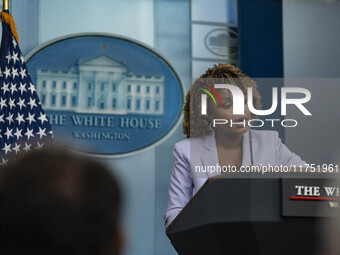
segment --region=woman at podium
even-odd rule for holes
[[[170,224],[187,203],[209,178],[226,171],[231,167],[239,169],[245,166],[261,165],[266,166],[302,166],[306,163],[298,156],[289,150],[281,141],[276,131],[254,130],[249,128],[249,120],[258,119],[249,109],[247,102],[247,91],[250,87],[252,91],[252,104],[255,109],[261,110],[260,96],[256,83],[235,67],[227,64],[218,64],[206,71],[192,86],[186,97],[186,101],[183,109],[184,113],[183,131],[187,138],[175,144],[173,151],[175,158],[170,181],[168,206],[164,218],[166,228]],[[244,98],[243,107],[239,107],[243,111],[239,114],[233,114],[234,104],[239,103],[240,99]],[[230,89],[216,88],[216,84],[226,84],[231,85]],[[241,90],[243,95],[239,95]]]

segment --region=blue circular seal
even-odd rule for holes
[[[27,58],[27,65],[36,88],[43,108],[46,112],[56,139],[64,140],[77,150],[91,154],[117,156],[127,155],[154,145],[165,139],[178,123],[180,119],[183,100],[183,87],[175,70],[161,55],[149,47],[133,40],[109,34],[77,34],[59,38],[43,45],[32,51]]]

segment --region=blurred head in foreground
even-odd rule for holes
[[[121,195],[117,182],[103,165],[83,157],[70,154],[58,148],[50,148],[39,150],[29,153],[0,169],[0,254],[98,254],[120,254],[121,243],[118,218],[120,210]]]

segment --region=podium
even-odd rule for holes
[[[168,227],[166,233],[179,254],[188,255],[210,254],[214,255],[225,254],[229,255],[238,254],[285,255],[300,254],[321,254],[320,238],[325,230],[321,226],[325,218],[339,212],[338,210],[330,208],[329,203],[335,199],[324,194],[324,187],[338,184],[332,179],[333,184],[329,184],[330,179],[310,177],[292,176],[286,178],[279,176],[257,178],[258,176],[246,177],[246,178],[235,175],[227,178],[221,178],[209,179]],[[315,196],[312,189],[308,187],[319,187],[320,196]],[[295,187],[306,187],[306,194],[310,197],[302,196],[303,188]]]

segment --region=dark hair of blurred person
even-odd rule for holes
[[[119,228],[119,215],[121,199],[120,191],[117,182],[104,166],[96,162],[86,158],[68,153],[59,148],[50,148],[29,153],[0,169],[0,254],[44,254],[48,255],[59,254],[93,254],[97,255],[120,254],[121,246],[121,238]]]

